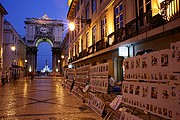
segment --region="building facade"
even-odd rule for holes
[[[65,76],[66,75],[66,71],[68,67],[68,61],[69,47],[69,33],[70,32],[66,33],[65,37],[61,46],[61,51],[62,49],[61,54],[60,66],[61,70],[61,75]]]
[[[0,6],[0,43],[4,42],[3,41],[3,36],[4,22],[4,15],[8,14],[7,13],[7,12],[3,6],[2,5],[1,3]],[[2,53],[3,51],[2,46],[4,45],[0,44],[0,72],[2,70],[3,66],[2,67],[3,63],[3,58]]]
[[[3,61],[6,61],[3,64],[3,66],[4,70],[9,71],[11,76],[16,75],[19,79],[19,77],[23,77],[25,74],[26,68],[25,70],[26,64],[25,62],[26,58],[26,45],[24,41],[17,32],[11,24],[7,21],[5,21],[4,24],[4,33],[3,46]],[[11,48],[13,45],[15,48],[15,50],[13,52]]]
[[[91,66],[107,62],[109,63],[109,74],[113,76],[116,81],[123,81],[123,59],[129,57],[135,56],[137,55],[169,48],[170,43],[174,42],[179,41],[180,33],[180,0],[69,0],[68,2],[70,6],[67,16],[69,20],[75,22],[75,30],[69,32],[69,64],[71,64],[76,68],[86,65],[91,65]]]

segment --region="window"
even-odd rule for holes
[[[106,16],[101,20],[101,38],[104,39],[102,38],[107,37],[107,29]]]
[[[123,27],[123,6],[122,2],[118,4],[115,8],[115,28],[116,30],[122,27]]]
[[[76,54],[77,48],[76,47],[76,43],[74,46],[74,57]]]
[[[76,8],[77,6],[76,10],[77,9],[76,11],[78,12],[80,7],[80,2],[78,0]]]
[[[100,2],[101,4],[103,0],[100,0]]]
[[[95,44],[96,40],[96,27],[95,25],[92,29],[92,44]]]
[[[81,4],[83,4],[83,1],[85,0],[81,0]]]
[[[86,48],[88,48],[89,35],[89,33],[87,33],[86,36]]]
[[[80,53],[79,52],[79,40],[76,44],[76,54]]]
[[[141,16],[145,13],[149,11],[151,11],[151,0],[139,0],[138,3],[139,7],[138,5],[139,12],[138,10],[139,16]],[[148,17],[144,17],[140,18],[140,19],[139,23],[140,21],[140,26],[142,26],[146,23],[149,23],[150,22],[150,18]]]
[[[83,51],[83,43],[84,45],[83,39],[81,39],[81,51]]]
[[[89,19],[89,1],[88,3],[85,10],[86,10],[86,19]]]
[[[96,10],[96,0],[92,0],[92,12],[93,14]]]
[[[77,24],[77,31],[79,34],[80,30],[80,21],[78,19]],[[79,17],[78,16],[78,18],[79,18]]]
[[[81,19],[84,19],[84,11],[82,11],[81,15]],[[81,28],[85,27],[84,26],[84,23],[82,21],[81,23]]]
[[[72,40],[74,40],[74,31],[71,32],[72,36]]]

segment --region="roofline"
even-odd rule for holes
[[[8,13],[4,7],[3,7],[1,3],[0,4],[0,9],[3,13],[3,15],[9,14]]]
[[[76,3],[79,1],[77,0],[72,0],[71,4],[69,8],[68,14],[67,15],[67,19],[71,19],[72,17],[73,12],[72,14],[73,10],[74,8],[75,10]]]

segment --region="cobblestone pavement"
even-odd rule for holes
[[[103,119],[94,112],[79,99],[75,96],[69,92],[70,91],[66,89],[61,86],[60,82],[57,81],[57,79],[48,78],[48,79],[37,78],[33,80],[29,80],[21,79],[14,82],[8,83],[3,86],[0,86],[0,120],[101,120]]]

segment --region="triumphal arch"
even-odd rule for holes
[[[54,71],[58,68],[60,67],[58,63],[58,59],[59,60],[61,55],[61,51],[60,47],[63,40],[62,38],[63,28],[64,25],[61,20],[53,20],[50,18],[45,14],[40,18],[26,18],[25,22],[26,28],[26,34],[25,38],[27,46],[26,52],[27,62],[27,66],[26,66],[29,72],[30,71],[35,72],[37,67],[37,49],[38,45],[42,42],[48,42],[51,44],[52,48],[52,70]]]

